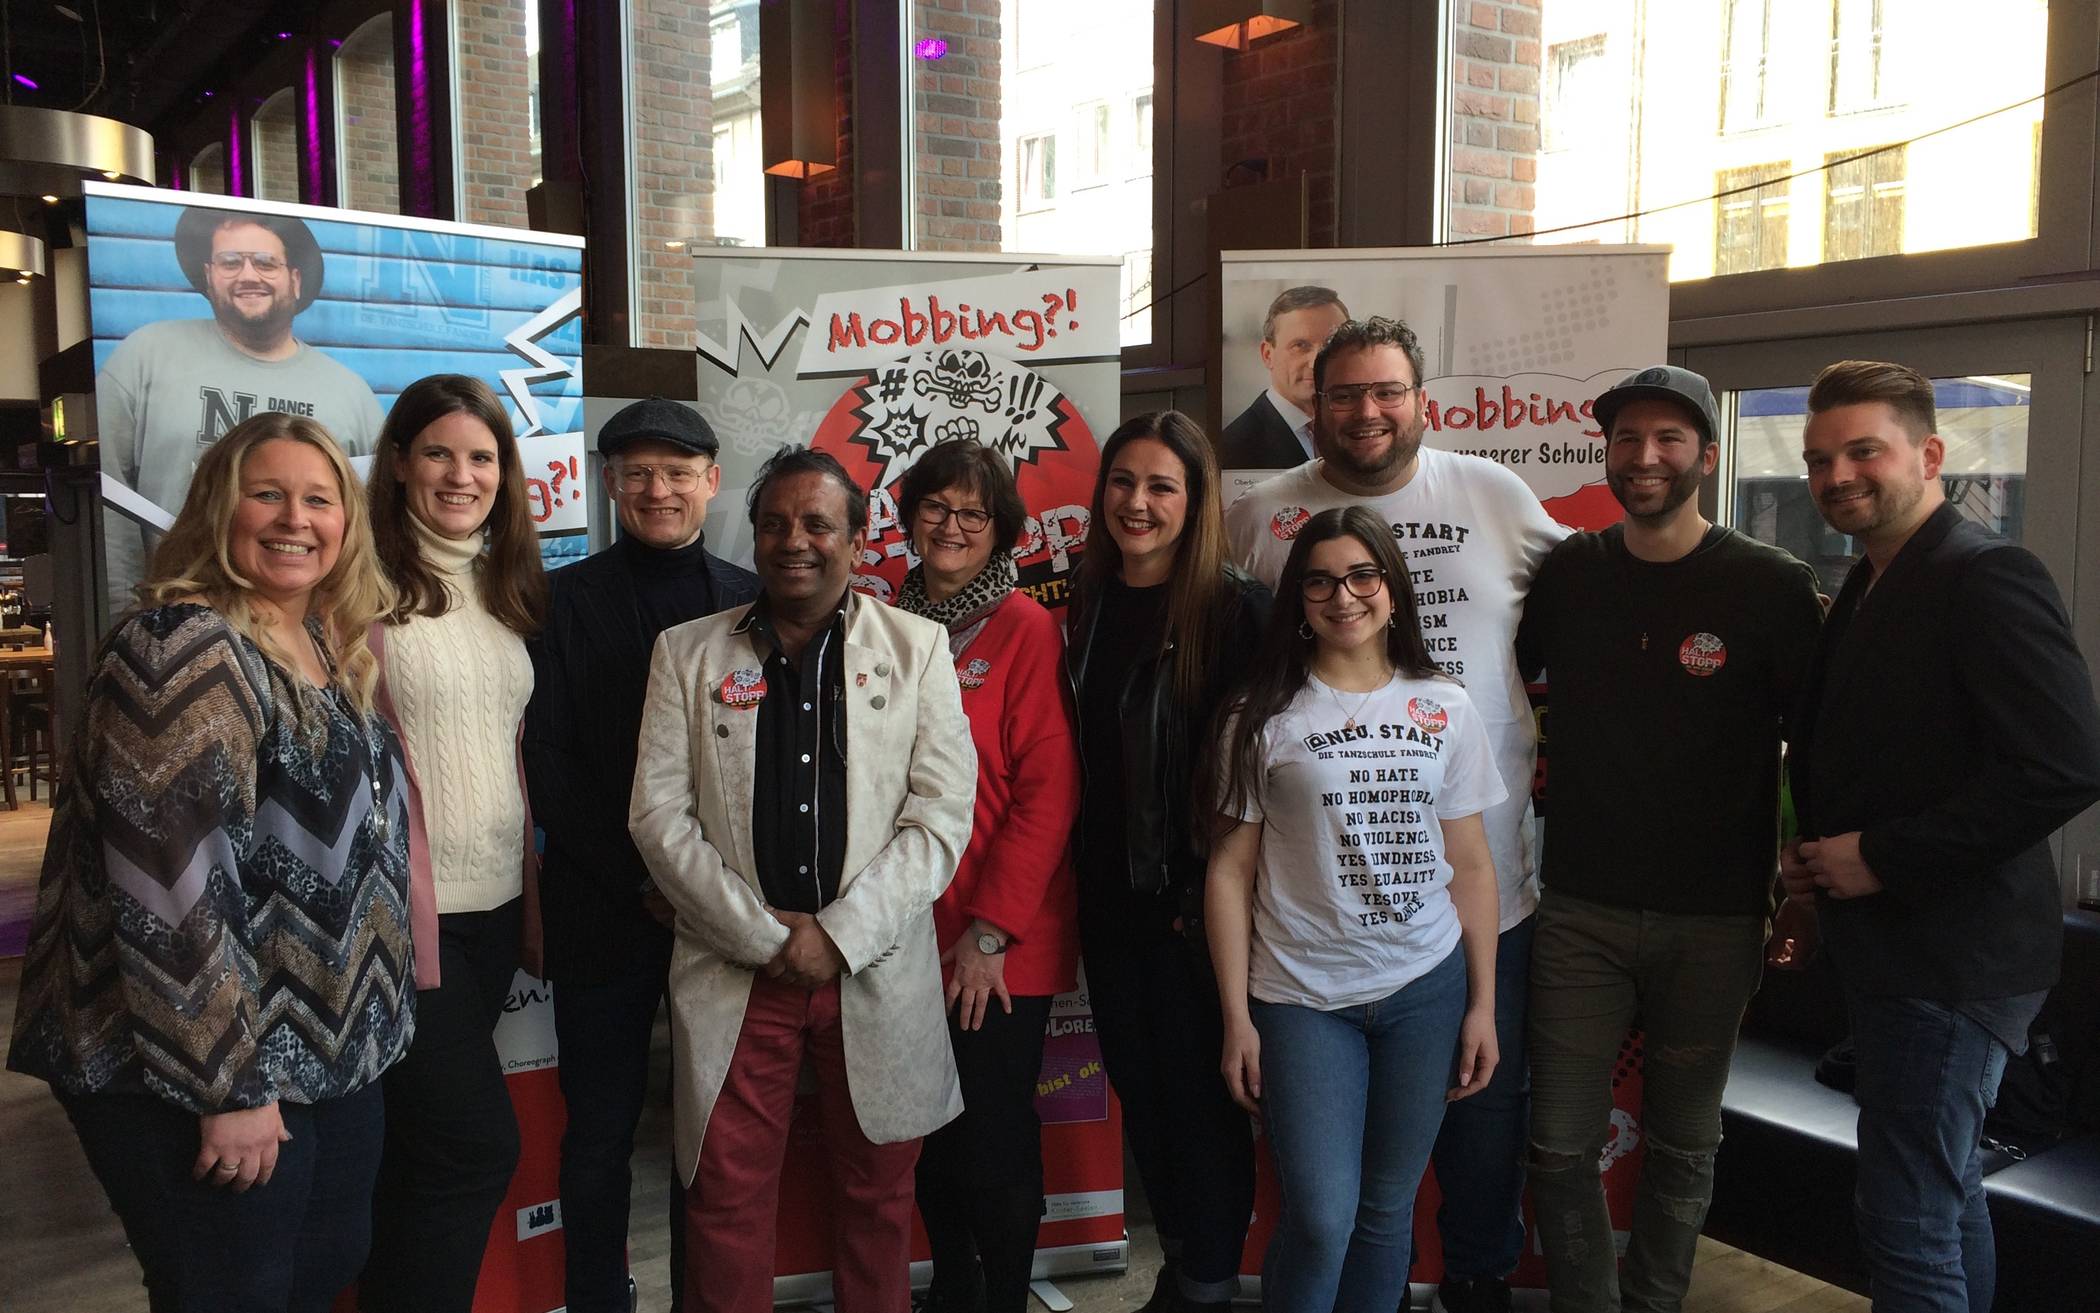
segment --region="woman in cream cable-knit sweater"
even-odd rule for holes
[[[534,680],[524,641],[544,619],[546,591],[517,443],[502,404],[487,385],[465,375],[434,375],[410,385],[395,402],[381,435],[369,482],[375,544],[401,601],[372,639],[381,660],[380,708],[396,723],[409,769],[411,910],[418,986],[416,1033],[408,1054],[385,1077],[386,1142],[374,1204],[374,1243],[360,1287],[366,1313],[408,1309],[465,1313],[471,1305],[486,1240],[516,1164],[519,1138],[492,1033],[518,964],[537,971],[538,924],[530,823],[520,767],[519,732]]]

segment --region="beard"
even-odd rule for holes
[[[1332,466],[1351,479],[1374,484],[1411,465],[1418,453],[1426,427],[1426,415],[1418,409],[1411,421],[1387,420],[1382,422],[1391,427],[1391,440],[1377,452],[1361,452],[1343,439],[1343,431],[1355,424],[1340,426],[1332,431],[1316,435],[1319,452]]]
[[[247,309],[230,291],[226,294],[212,300],[215,319],[229,335],[242,342],[258,346],[274,346],[288,337],[296,306],[288,293],[280,294],[274,292],[266,306],[256,310]]]
[[[1630,475],[1608,472],[1606,480],[1609,490],[1629,516],[1643,520],[1660,520],[1667,517],[1696,494],[1703,479],[1703,470],[1695,462],[1667,485],[1658,508],[1650,510],[1636,510],[1632,499],[1636,496],[1630,485]]]

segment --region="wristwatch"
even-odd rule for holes
[[[982,932],[977,938],[976,943],[979,953],[986,955],[996,955],[1004,953],[1007,949],[1007,943],[996,934],[989,932]]]

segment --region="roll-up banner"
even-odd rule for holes
[[[1028,516],[1024,542],[1014,550],[1022,589],[1052,609],[1064,604],[1085,534],[1100,442],[1115,425],[1119,403],[1119,260],[1108,258],[698,247],[695,254],[699,409],[721,440],[722,505],[738,507],[759,464],[782,444],[814,445],[835,454],[870,495],[869,541],[854,586],[889,601],[911,563],[908,527],[899,523],[895,496],[903,474],[932,444],[955,437],[974,439],[1008,457]],[[748,563],[752,541],[747,518],[734,513],[710,517],[710,547]]]
[[[499,228],[90,182],[86,197],[89,326],[96,376],[94,425],[100,452],[103,526],[103,625],[129,607],[155,544],[179,510],[201,451],[252,414],[273,410],[315,419],[355,458],[370,458],[387,410],[405,387],[428,374],[461,373],[483,379],[502,397],[521,442],[532,506],[550,564],[583,554],[585,509],[581,430],[581,238]]]
[[[1604,481],[1605,438],[1593,415],[1595,397],[1631,372],[1666,361],[1668,318],[1667,248],[1645,245],[1236,252],[1221,256],[1220,453],[1228,503],[1244,489],[1308,458],[1295,433],[1311,419],[1312,355],[1290,349],[1299,332],[1320,339],[1340,317],[1401,319],[1416,333],[1423,357],[1424,445],[1491,459],[1519,474],[1554,518],[1576,529],[1602,529],[1622,516]],[[1628,1036],[1615,1069],[1610,1133],[1598,1164],[1618,1241],[1624,1246],[1642,1154],[1640,1036]],[[1243,1293],[1253,1297],[1281,1199],[1265,1139],[1259,1142],[1256,1210],[1241,1265]],[[1415,1204],[1416,1281],[1437,1282],[1442,1270],[1436,1215],[1441,1194],[1432,1169],[1426,1176]],[[1542,1289],[1545,1271],[1526,1199],[1526,1250],[1511,1284]],[[1540,779],[1548,748],[1541,690],[1532,690],[1540,715]],[[1266,451],[1263,468],[1244,458]],[[1546,798],[1535,797],[1543,826]]]
[[[201,452],[242,420],[269,410],[311,418],[326,428],[365,474],[388,409],[407,385],[431,373],[468,374],[487,382],[503,401],[520,443],[531,506],[549,565],[583,555],[587,491],[583,458],[580,302],[583,242],[569,236],[90,182],[85,192],[90,334],[96,374],[94,423],[70,428],[99,441],[102,499],[101,626],[129,608],[154,546],[180,509]],[[497,1037],[520,1127],[521,1160],[491,1233],[475,1305],[476,1313],[544,1313],[563,1304],[557,1151],[563,1126],[548,985],[518,972]]]
[[[835,455],[869,495],[869,533],[853,586],[890,601],[914,560],[896,502],[899,482],[921,454],[943,439],[971,438],[1008,458],[1028,515],[1023,540],[1014,550],[1021,588],[1053,610],[1065,605],[1087,528],[1100,442],[1116,424],[1120,401],[1119,259],[1015,255],[696,248],[698,407],[720,439],[724,513],[709,517],[709,547],[748,565],[752,547],[749,520],[738,512],[757,467],[783,444],[814,445]],[[1083,987],[1054,1004],[1039,1083],[1048,1210],[1038,1235],[1037,1277],[1121,1270],[1127,1264],[1119,1113],[1105,1078]],[[782,1180],[775,1290],[780,1304],[826,1300],[830,1291],[829,1171],[812,1099],[798,1098]],[[930,1276],[923,1232],[914,1239],[915,1280]]]

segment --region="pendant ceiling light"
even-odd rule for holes
[[[1196,0],[1193,11],[1197,41],[1242,51],[1263,38],[1296,28],[1310,21],[1311,0]]]
[[[101,116],[17,105],[0,105],[0,195],[31,197],[78,195],[81,180],[95,178],[153,185],[156,177],[151,135],[133,126]]]
[[[19,282],[27,282],[32,277],[46,274],[44,243],[39,239],[16,231],[0,229],[0,281],[10,277]]]
[[[760,112],[765,173],[803,180],[836,169],[838,120],[833,39],[834,0],[763,0],[760,13]]]

